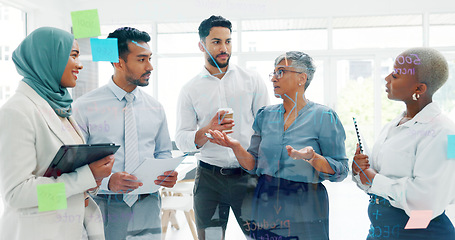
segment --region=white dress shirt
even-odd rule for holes
[[[433,218],[441,214],[449,204],[453,203],[455,198],[455,159],[448,159],[447,153],[448,143],[448,135],[455,135],[455,124],[443,114],[436,103],[430,103],[409,121],[397,127],[404,113],[385,126],[380,135],[373,149],[372,156],[369,156],[370,168],[374,169],[377,173],[370,187],[362,185],[358,175],[353,178],[359,187],[368,193],[377,195],[389,200],[392,206],[403,209],[409,217],[412,210],[433,210]]]
[[[252,125],[257,112],[262,106],[268,105],[269,98],[265,84],[258,73],[245,70],[230,63],[227,71],[221,80],[213,76],[204,68],[202,72],[183,86],[179,96],[177,110],[177,120],[176,143],[178,148],[182,151],[186,152],[197,151],[195,143],[195,135],[198,129],[206,126],[215,115],[219,108],[232,108],[234,112],[234,123],[233,132],[230,136],[240,141],[241,144],[246,150],[249,146],[251,136],[253,133]],[[240,167],[231,149],[207,142],[200,148],[200,152],[195,155],[197,159],[221,167]]]

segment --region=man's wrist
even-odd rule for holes
[[[195,137],[194,143],[196,148],[198,149],[202,147],[208,140],[208,137],[204,134],[208,132],[208,128],[206,127],[200,129],[196,132]],[[204,142],[201,144],[199,143]]]

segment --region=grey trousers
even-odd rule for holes
[[[123,195],[119,194],[105,195],[101,194],[93,197],[99,206],[102,214],[106,240],[122,240],[129,239],[133,240],[146,239],[161,239],[161,222],[160,218],[161,200],[157,193],[141,195],[131,208],[123,201]]]

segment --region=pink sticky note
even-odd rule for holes
[[[431,210],[412,210],[411,213],[410,219],[408,221],[404,229],[426,229],[429,224],[431,220],[433,215],[433,211]]]

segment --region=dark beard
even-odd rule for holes
[[[132,78],[129,76],[128,77],[127,75],[126,80],[129,82],[137,86],[142,86],[140,87],[148,86],[149,84],[149,80],[150,80],[149,78],[146,82],[142,83],[140,79],[136,79]],[[144,73],[141,77],[147,74],[151,73],[152,72],[148,72]],[[129,69],[128,70],[129,72]]]
[[[147,81],[143,83],[139,80],[141,79],[128,79],[128,83],[129,82],[137,86],[142,86],[140,87],[147,86],[149,85],[149,81]]]
[[[215,63],[211,57],[209,55],[208,59],[207,59],[210,64],[215,67],[223,68],[228,66],[229,65],[230,55],[229,57],[225,64],[222,64],[217,61],[215,65]],[[218,67],[217,65],[218,63]]]

